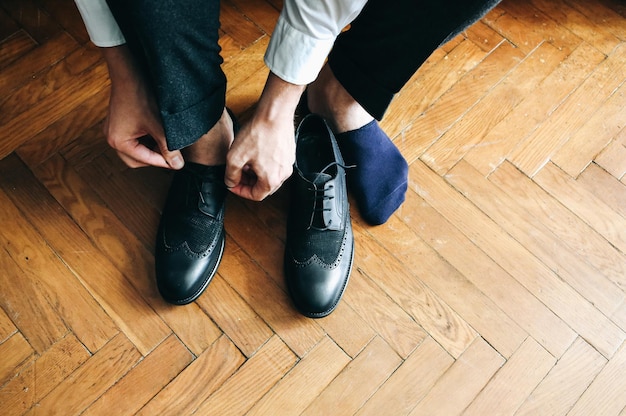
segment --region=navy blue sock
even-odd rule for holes
[[[345,162],[345,164],[357,166],[346,171],[348,178],[348,184],[363,218],[372,225],[377,225],[385,223],[404,201],[408,183],[408,164],[396,146],[378,125],[377,120],[373,121],[358,129],[335,135]]]

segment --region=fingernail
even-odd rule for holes
[[[170,161],[170,166],[174,169],[181,169],[184,165],[184,160],[179,156],[174,156]]]

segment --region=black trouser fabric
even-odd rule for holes
[[[219,43],[219,0],[107,0],[110,7],[131,48],[154,86],[170,151],[192,144],[219,121],[225,104],[226,79],[222,70]],[[475,22],[497,4],[501,0],[370,0],[348,30],[340,34],[329,56],[329,64],[335,76],[354,98],[371,114],[380,121],[393,97],[404,85],[436,48]]]
[[[393,97],[436,49],[477,21],[500,2],[500,0],[369,0],[360,14],[352,23],[350,29],[340,34],[329,56],[329,64],[333,74],[359,104],[377,119],[381,120]]]
[[[219,37],[219,18],[220,0],[107,0],[111,10],[135,56],[140,60],[152,82],[159,106],[169,149],[180,149],[192,144],[215,125],[221,116],[225,105],[226,79],[221,67],[223,61],[220,54]]]

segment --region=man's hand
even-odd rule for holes
[[[170,152],[167,148],[165,136],[156,101],[152,92],[142,75],[138,70],[126,45],[115,47],[102,49],[104,57],[107,63],[111,80],[111,92],[108,116],[104,125],[104,132],[110,146],[117,150],[119,157],[130,167],[154,166],[175,169],[180,169],[185,164],[180,151]],[[158,146],[154,149],[143,140],[146,136],[152,137]]]
[[[295,158],[294,117],[296,107],[305,87],[289,83],[270,73],[256,110],[249,123],[245,124],[236,136],[227,156],[227,162],[225,178],[225,184],[233,193],[248,199],[259,201],[274,193],[291,174]]]
[[[293,122],[293,115],[287,115],[281,119],[273,120],[257,119],[253,118],[237,135],[227,156],[227,166],[225,178],[226,186],[230,188],[231,192],[248,199],[259,201],[275,192],[291,174],[295,157],[295,146]]]

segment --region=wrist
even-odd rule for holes
[[[129,47],[125,44],[116,46],[100,48],[107,66],[113,88],[122,85],[128,85],[131,83],[135,84],[141,77],[140,72],[135,62]]]
[[[259,116],[266,119],[271,120],[277,119],[283,117],[293,118],[297,106],[306,86],[290,83],[270,72],[263,91],[260,98],[255,115]]]

